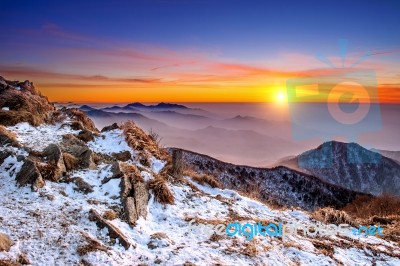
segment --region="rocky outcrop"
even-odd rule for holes
[[[28,81],[22,82],[5,80],[3,77],[0,77],[0,124],[8,126],[11,126],[21,122],[27,122],[32,125],[36,126],[46,122],[50,122],[52,113],[55,109],[54,105],[50,103],[46,97],[42,96],[32,83]]]

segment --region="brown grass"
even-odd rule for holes
[[[22,87],[24,86],[28,89],[19,91],[9,86],[0,92],[0,106],[8,106],[12,109],[8,111],[0,110],[0,124],[7,125],[7,126],[14,125],[21,122],[27,122],[34,126],[37,126],[45,122],[49,122],[50,112],[54,111],[55,109],[54,105],[49,103],[47,98],[42,96],[34,87],[32,83],[15,83],[10,86],[18,86]]]
[[[167,184],[165,180],[159,176],[156,176],[156,178],[152,180],[148,183],[148,189],[149,189],[153,190],[155,197],[156,201],[157,201],[163,204],[174,204],[174,197],[170,190],[169,189]]]
[[[95,126],[92,120],[83,112],[76,108],[66,109],[65,111],[70,117],[76,121],[81,122],[84,128],[91,131],[96,132],[98,132],[98,130]]]
[[[49,180],[55,182],[57,181],[56,174],[58,168],[57,167],[55,164],[49,163],[43,164],[45,163],[37,163],[36,165],[40,173],[45,180]]]
[[[112,210],[108,210],[104,212],[103,217],[104,219],[109,220],[113,220],[117,218],[118,216],[116,212]]]
[[[11,141],[16,143],[17,141],[17,136],[14,132],[10,131],[4,127],[5,126],[0,125],[0,135],[3,135],[10,139]]]
[[[360,224],[368,225],[383,225],[384,230],[382,238],[400,243],[400,197],[385,194],[377,197],[367,196],[358,196],[355,200],[344,207],[343,210],[347,212],[353,219],[357,219]]]
[[[27,122],[33,126],[38,126],[43,123],[44,123],[44,119],[38,115],[34,115],[33,113],[26,111],[14,111],[12,110],[8,111],[4,111],[0,110],[0,124],[7,125],[5,126],[10,126],[15,125],[22,122]]]
[[[158,146],[156,141],[154,140],[133,122],[129,121],[122,125],[122,128],[124,132],[125,138],[129,146],[135,150],[139,151],[143,151],[145,150],[155,157],[162,160],[166,160],[169,156],[167,152],[163,149]]]
[[[65,166],[67,171],[70,171],[78,167],[79,161],[76,157],[69,153],[63,153],[63,158]]]
[[[351,216],[359,218],[369,218],[373,216],[383,217],[387,217],[391,215],[400,215],[400,197],[385,194],[377,197],[365,196],[361,195],[356,197],[357,198],[342,209],[351,215]]]
[[[311,217],[315,219],[324,223],[331,224],[339,225],[342,224],[348,224],[353,226],[357,226],[357,225],[356,221],[349,216],[346,212],[339,210],[334,209],[330,207],[324,207],[326,208],[321,208],[315,211],[311,214]]]
[[[121,162],[120,165],[121,171],[128,177],[131,182],[131,183],[140,182],[144,182],[144,180],[139,170],[136,166],[136,165]]]
[[[257,248],[256,242],[254,239],[250,241],[246,241],[243,246],[243,250],[242,248],[241,253],[242,254],[249,257],[253,257],[257,256],[258,253]]]
[[[222,185],[218,182],[214,176],[206,174],[203,174],[201,175],[195,172],[193,169],[189,168],[185,168],[183,171],[183,175],[191,177],[192,179],[193,180],[203,185],[203,184],[207,184],[212,187],[215,188],[222,188]]]
[[[220,188],[222,187],[218,181],[213,176],[206,174],[202,175],[197,175],[192,177],[192,179],[196,181],[201,184],[207,184],[213,188]]]
[[[81,232],[82,235],[86,241],[86,244],[81,246],[77,249],[78,254],[81,256],[83,256],[91,252],[101,251],[106,252],[108,252],[108,250],[106,246],[104,245],[99,241],[95,239],[90,236],[85,232]]]

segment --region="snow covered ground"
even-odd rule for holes
[[[110,164],[99,164],[96,169],[74,171],[69,174],[71,178],[80,177],[93,187],[93,192],[86,194],[79,191],[74,183],[56,183],[47,181],[45,186],[35,193],[28,187],[18,187],[15,178],[22,165],[17,159],[18,155],[27,153],[14,148],[17,153],[6,159],[0,167],[0,232],[9,235],[14,244],[9,252],[0,252],[0,260],[14,259],[20,254],[25,254],[32,265],[78,265],[82,260],[93,265],[341,265],[400,265],[400,249],[397,244],[374,237],[355,236],[351,238],[336,236],[314,239],[302,236],[295,236],[286,241],[276,237],[264,237],[258,236],[249,241],[243,236],[210,236],[197,230],[191,230],[189,223],[192,219],[201,224],[215,224],[238,220],[242,223],[259,221],[313,223],[308,213],[298,210],[275,210],[259,202],[242,196],[232,190],[224,190],[194,183],[188,176],[184,178],[197,187],[198,191],[183,183],[168,183],[175,198],[175,205],[163,205],[155,201],[152,193],[148,205],[148,217],[138,219],[136,226],[132,227],[119,218],[109,221],[126,235],[133,245],[127,250],[109,237],[107,229],[99,229],[95,222],[89,221],[89,209],[95,209],[101,214],[110,209],[121,208],[119,179],[113,179],[102,185],[102,179],[112,176]],[[19,142],[36,150],[41,150],[49,144],[59,142],[63,134],[77,134],[68,127],[60,129],[60,125],[52,126],[46,125],[36,128],[23,124],[7,128],[17,134]],[[94,151],[106,154],[127,150],[135,154],[125,142],[121,131],[116,130],[103,133],[88,145]],[[90,252],[81,256],[77,250],[85,244],[88,235],[104,244],[109,250]],[[145,180],[151,180],[166,163],[151,157],[151,166],[141,172]]]

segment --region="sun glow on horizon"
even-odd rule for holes
[[[277,92],[276,97],[276,101],[279,103],[283,103],[287,102],[287,97],[285,92],[281,90]]]

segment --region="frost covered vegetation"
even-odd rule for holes
[[[315,223],[314,214],[294,206],[306,206],[306,189],[295,193],[290,190],[296,186],[306,186],[286,180],[280,188],[288,197],[292,194],[302,196],[294,201],[281,202],[283,209],[273,208],[257,197],[250,198],[243,192],[240,180],[228,180],[209,171],[187,168],[179,154],[171,156],[157,145],[156,140],[131,122],[121,125],[114,124],[99,131],[87,117],[76,109],[66,109],[56,110],[49,107],[38,118],[22,115],[12,123],[1,119],[0,136],[0,265],[226,265],[400,265],[400,250],[398,240],[359,236],[348,237],[340,236],[321,237],[291,236],[287,241],[279,237],[256,237],[249,242],[242,236],[230,237],[226,236],[208,235],[200,231],[191,231],[189,222],[194,220],[196,224],[227,224],[232,221],[247,222],[295,222],[305,225]],[[24,89],[23,84],[1,79],[0,107],[10,107],[0,112],[19,112],[4,95],[9,93],[20,94],[23,99],[20,103],[33,105],[42,103],[24,101],[33,97],[41,97],[36,90]],[[338,201],[337,191],[346,195],[354,195],[350,192],[325,186],[319,190],[332,196],[331,201]],[[281,172],[274,172],[274,178],[285,180],[284,174],[293,174],[289,168]],[[358,212],[349,206],[349,214]],[[326,206],[325,202],[321,202],[317,207]]]

